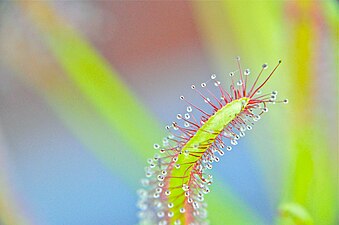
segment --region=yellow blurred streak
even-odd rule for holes
[[[296,2],[291,6],[298,11],[292,31],[291,35],[294,40],[294,48],[290,56],[295,62],[291,68],[291,74],[294,74],[292,84],[295,91],[294,100],[291,105],[296,109],[292,119],[293,125],[292,129],[294,142],[295,160],[291,167],[288,193],[285,201],[294,201],[304,206],[308,209],[316,224],[334,224],[337,210],[336,205],[336,186],[333,161],[330,156],[330,150],[326,142],[326,135],[323,130],[318,128],[322,126],[316,116],[315,107],[315,92],[313,87],[317,86],[315,77],[317,76],[315,66],[316,54],[319,54],[318,43],[319,41],[315,21],[312,15],[313,10],[321,7],[317,1],[305,1],[303,2]]]
[[[269,123],[275,123],[283,119],[287,123],[279,123],[279,130],[284,128],[285,135],[276,140],[282,142],[274,151],[279,151],[282,159],[286,161],[281,163],[282,168],[287,168],[286,175],[289,185],[281,197],[283,201],[291,202],[295,201],[306,207],[314,218],[316,224],[333,224],[335,219],[336,205],[334,169],[335,160],[331,160],[325,134],[318,128],[322,126],[315,117],[314,106],[315,92],[311,90],[314,85],[314,54],[318,51],[315,47],[317,43],[314,24],[312,24],[312,13],[310,5],[314,4],[312,10],[322,9],[317,1],[224,1],[220,2],[197,2],[193,5],[198,23],[201,27],[202,36],[207,50],[219,68],[227,62],[230,55],[244,55],[250,58],[250,66],[259,63],[263,56],[273,58],[281,57],[290,70],[281,68],[289,74],[288,80],[291,82],[286,83],[279,81],[279,86],[290,89],[290,114],[280,114],[280,117],[273,116]],[[290,14],[283,14],[287,3],[294,3],[301,8],[297,16],[299,20],[290,25]],[[261,158],[260,163],[264,165],[265,173],[268,173],[267,179],[276,179],[272,172],[277,171]],[[292,38],[293,46],[287,45]],[[292,7],[291,11],[295,12],[296,7]],[[292,25],[292,34],[288,31]],[[332,22],[334,16],[329,16]],[[268,183],[279,182],[274,180]],[[272,84],[277,83],[273,79]]]
[[[7,174],[8,169],[7,165],[6,148],[2,137],[1,126],[0,127],[0,163],[1,167],[0,172],[0,225],[27,225],[34,224],[24,215],[22,206],[19,203],[15,197],[13,192],[11,189],[11,185],[8,179],[8,172]]]
[[[217,64],[214,66],[219,66],[225,64],[231,56],[244,55],[249,59],[251,65],[261,65],[263,61],[273,57],[276,61],[281,58],[285,58],[285,53],[282,49],[282,42],[283,32],[278,24],[282,23],[282,18],[280,8],[283,2],[279,1],[231,1],[220,1],[214,2],[202,1],[194,2],[193,7],[196,19],[201,27],[202,37],[205,42],[206,49]]]
[[[56,15],[52,8],[45,2],[25,2],[23,1],[19,3],[41,32],[42,37],[62,68],[73,83],[87,100],[106,120],[110,126],[117,131],[119,135],[134,151],[139,159],[145,159],[145,149],[149,149],[153,145],[153,141],[161,138],[161,133],[155,131],[160,129],[148,111],[137,102],[134,97],[119,78],[117,73],[89,44],[82,36],[73,29],[66,25],[64,21]]]
[[[19,215],[20,211],[20,209],[18,209],[17,203],[14,199],[9,189],[9,186],[5,179],[4,174],[0,173],[0,224],[5,225],[27,225],[32,224],[27,221],[28,219],[21,215]]]
[[[125,170],[125,157],[130,158],[130,170],[138,170],[138,166],[143,164],[144,160],[139,157],[133,157],[132,152],[121,152],[122,144],[112,141],[112,137],[116,136],[116,132],[108,125],[106,121],[83,96],[79,90],[64,74],[61,68],[55,63],[48,50],[44,48],[39,36],[32,28],[29,34],[13,29],[8,29],[7,38],[3,37],[3,41],[0,45],[3,54],[0,57],[3,62],[13,70],[20,80],[29,86],[34,88],[37,92],[53,110],[56,115],[77,139],[88,149],[95,153],[96,156],[117,175],[122,177],[125,182],[136,185],[137,176],[142,174],[134,173],[128,176],[124,175]]]
[[[49,55],[49,51],[45,49],[40,40],[39,36],[34,36],[34,31],[29,34],[20,31],[15,34],[16,29],[8,29],[7,36],[2,38],[0,45],[1,53],[0,60],[14,71],[25,84],[34,88],[38,93],[47,103],[73,135],[87,148],[93,152],[99,159],[113,171],[116,176],[120,176],[124,182],[134,186],[139,183],[142,172],[139,167],[144,164],[145,160],[134,156],[132,152],[121,152],[119,147],[121,144],[111,141],[116,134],[108,124],[106,120],[102,118],[84,98],[77,88],[64,76],[64,72],[60,68]],[[0,159],[0,164],[2,168],[0,171],[0,224],[9,225],[22,225],[29,224],[25,219],[20,217],[19,210],[15,207],[18,203],[15,199],[11,197],[10,188],[3,178],[7,175],[3,164]],[[129,158],[129,168],[127,171],[125,158]],[[136,171],[134,174],[129,171]]]
[[[5,225],[27,225],[31,224],[21,213],[16,201],[14,199],[13,195],[10,190],[10,186],[7,181],[6,179],[6,175],[5,173],[4,175],[2,171],[0,171],[0,224]]]
[[[110,138],[115,135],[111,127],[107,125],[106,121],[102,119],[84,99],[75,86],[72,85],[63,74],[59,67],[49,62],[49,58],[33,49],[29,49],[29,45],[20,45],[20,52],[22,53],[14,58],[6,56],[6,62],[19,76],[22,81],[35,89],[38,93],[48,104],[51,107],[58,117],[76,138],[90,150],[94,152],[97,157],[106,165],[118,174],[122,173],[124,169],[122,160],[117,147],[119,143],[113,143]],[[15,43],[10,44],[7,42],[8,51],[17,51]],[[124,180],[131,182],[132,176],[125,176]],[[40,64],[35,64],[37,60]],[[29,44],[26,39],[26,44]],[[125,156],[129,154],[126,152]]]

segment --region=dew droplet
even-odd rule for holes
[[[146,178],[147,176],[148,178],[152,176],[152,173],[151,172],[147,172],[146,174]]]
[[[160,158],[158,154],[155,154],[154,157],[155,162],[156,161]]]
[[[194,209],[198,209],[199,208],[199,204],[197,202],[193,202],[192,204]]]
[[[159,193],[154,193],[153,197],[155,198],[159,198],[160,194],[159,196]]]
[[[156,188],[155,192],[160,194],[162,192],[162,188],[158,187],[160,188]]]
[[[220,85],[220,81],[217,81],[213,84],[218,87]]]
[[[162,175],[158,175],[157,177],[158,181],[163,181],[164,179],[164,177]]]
[[[231,139],[231,144],[233,145],[237,145],[239,143],[237,141],[233,139],[232,141]]]
[[[157,214],[158,217],[160,218],[164,217],[164,212],[163,211],[159,211]]]
[[[154,206],[158,208],[162,208],[162,203],[159,201],[154,201]]]
[[[167,225],[168,224],[166,220],[163,220],[159,221],[158,225]]]
[[[206,194],[207,194],[211,191],[210,190],[207,186],[204,190],[203,188],[203,192]]]
[[[186,184],[184,184],[183,183],[182,188],[184,191],[188,191],[189,190],[189,186]]]
[[[174,216],[174,212],[170,211],[168,213],[168,217],[170,217],[170,218]]]

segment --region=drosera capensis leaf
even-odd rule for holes
[[[208,204],[204,200],[204,195],[210,192],[209,186],[213,183],[213,176],[206,171],[212,168],[212,163],[220,161],[219,157],[224,155],[224,150],[231,151],[232,145],[236,145],[238,140],[245,135],[245,130],[251,130],[254,123],[260,119],[262,114],[268,111],[267,104],[288,103],[288,100],[277,100],[277,90],[267,94],[261,94],[261,89],[271,77],[281,63],[281,60],[262,83],[258,86],[260,78],[268,64],[263,65],[253,84],[249,85],[248,77],[250,73],[249,68],[243,71],[240,64],[240,58],[237,57],[238,70],[230,73],[231,81],[228,92],[216,78],[216,74],[212,74],[210,80],[201,84],[201,91],[195,85],[191,86],[211,109],[211,113],[188,101],[183,95],[179,98],[187,103],[187,111],[184,115],[180,114],[177,115],[178,122],[174,122],[166,127],[170,134],[163,139],[162,145],[154,144],[154,148],[161,152],[148,160],[149,166],[145,167],[146,177],[141,181],[143,188],[138,191],[140,198],[138,205],[140,209],[139,215],[143,224],[151,224],[166,225],[170,224],[181,225],[208,224],[206,208]],[[208,88],[207,83],[212,83],[214,90]],[[239,80],[235,80],[235,74],[239,74]],[[231,145],[226,146],[227,138]]]
[[[140,168],[139,162],[145,160],[146,155],[142,153],[157,137],[164,135],[157,129],[154,121],[150,121],[151,116],[143,112],[148,112],[142,105],[135,101],[129,101],[130,103],[126,105],[126,97],[129,99],[128,95],[133,96],[125,85],[120,82],[117,88],[115,81],[118,75],[115,71],[104,70],[113,78],[115,85],[111,86],[114,91],[117,95],[118,101],[123,100],[122,107],[116,107],[117,104],[114,98],[106,97],[100,98],[97,92],[111,97],[113,93],[106,92],[107,88],[103,89],[97,85],[93,86],[93,81],[99,79],[97,72],[100,72],[100,77],[106,75],[101,68],[104,62],[99,62],[103,59],[88,41],[87,39],[59,17],[48,2],[15,2],[15,4],[20,5],[35,25],[41,29],[39,33],[49,48],[51,48],[56,60],[60,63],[61,67],[65,69],[66,73],[73,82],[68,82],[66,86],[76,85],[76,88],[71,89],[65,93],[56,91],[51,93],[48,89],[42,90],[45,96],[50,96],[47,100],[58,115],[63,119],[68,119],[65,122],[74,133],[91,149],[109,166],[114,169],[114,173],[122,176],[125,181],[134,183],[136,177],[140,177],[139,173],[130,173],[132,166],[128,171],[126,168],[119,166],[124,161],[117,157],[114,159],[107,157],[108,151],[113,149],[106,146],[107,142],[100,142],[101,139],[110,134],[105,132],[105,136],[100,136],[100,132],[96,134],[101,137],[94,142],[92,142],[94,136],[87,137],[91,134],[82,127],[87,127],[91,121],[81,121],[81,127],[77,121],[83,117],[79,117],[77,113],[74,117],[69,115],[74,115],[74,107],[79,108],[80,111],[89,109],[95,112],[104,107],[106,109],[99,112],[107,112],[98,117],[98,122],[106,122],[105,126],[114,128],[118,133],[126,138],[120,140],[131,146],[128,152],[124,152],[124,160],[127,154],[132,154],[138,157],[132,157],[138,165],[133,165]],[[264,224],[261,217],[256,214],[240,199],[236,197],[226,185],[214,184],[213,195],[208,196],[209,202],[209,209],[214,212],[209,214],[210,221],[228,221],[238,225],[247,225],[249,221],[256,221],[255,224]],[[71,99],[78,99],[74,94],[70,99],[66,93],[72,93],[73,90],[79,91],[79,94],[85,96],[84,101],[87,101],[86,109],[81,106],[79,101],[74,104]],[[92,65],[97,68],[95,73],[89,73],[86,69],[87,65]],[[231,208],[233,213],[219,213],[219,210]],[[97,97],[88,101],[89,94],[95,94]],[[123,114],[123,119],[118,118],[116,114],[120,112]],[[139,116],[134,116],[128,117],[126,113],[131,113]],[[96,99],[101,100],[101,104],[92,101]],[[119,126],[113,125],[113,121],[123,125]],[[132,126],[137,129],[125,129]],[[17,64],[13,64],[16,69],[18,69]],[[103,144],[104,148],[97,147]],[[65,31],[68,35],[62,35]],[[76,45],[77,51],[73,51]],[[84,85],[84,82],[91,85]],[[53,72],[58,74],[58,70]],[[38,74],[36,72],[28,74]],[[42,87],[38,85],[38,90]],[[140,139],[141,132],[143,138]],[[65,92],[65,86],[62,87]],[[107,64],[107,68],[111,67]],[[103,133],[105,129],[101,129]],[[101,143],[97,145],[97,141]],[[137,130],[142,129],[142,132]],[[66,54],[59,54],[63,52]]]

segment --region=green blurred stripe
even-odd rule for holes
[[[23,42],[24,44],[18,45],[19,39],[14,42],[7,40],[7,44],[2,50],[7,57],[2,58],[3,62],[13,70],[18,77],[18,82],[22,82],[30,88],[33,88],[37,93],[55,113],[62,123],[79,142],[87,149],[92,151],[96,157],[113,171],[118,176],[120,175],[124,181],[135,185],[142,173],[132,173],[128,176],[123,175],[126,171],[126,158],[128,158],[130,163],[129,168],[131,171],[139,169],[144,160],[134,156],[131,151],[122,152],[121,149],[127,149],[127,145],[121,142],[115,130],[107,122],[82,95],[76,86],[66,78],[56,63],[51,63],[52,59],[42,51],[40,45],[37,49],[30,46],[38,46],[40,41],[39,36]],[[13,51],[21,53],[14,55],[9,53]]]
[[[329,155],[330,150],[326,143],[326,137],[319,128],[323,125],[316,122],[314,101],[316,92],[312,89],[315,62],[309,58],[320,50],[313,48],[318,44],[314,37],[320,34],[315,34],[315,24],[311,17],[317,9],[322,8],[316,5],[309,11],[291,12],[297,8],[293,5],[287,13],[286,3],[308,4],[318,2],[277,1],[273,2],[263,1],[224,1],[222,2],[197,2],[194,6],[198,22],[201,26],[202,35],[206,47],[212,58],[216,58],[220,68],[224,66],[230,55],[240,53],[250,57],[251,64],[262,63],[257,60],[266,57],[275,58],[282,57],[285,65],[293,69],[281,69],[288,77],[289,83],[271,81],[271,83],[288,88],[291,92],[289,97],[292,104],[288,105],[290,113],[280,114],[280,118],[273,115],[268,123],[278,125],[277,121],[284,119],[285,123],[279,123],[280,128],[285,135],[276,139],[282,143],[273,150],[281,152],[281,159],[287,161],[280,164],[286,168],[286,177],[288,184],[280,197],[282,202],[290,202],[297,201],[307,208],[315,219],[315,224],[334,224],[336,209],[335,200],[336,202],[335,191],[336,186],[333,172],[335,167]],[[293,15],[300,19],[306,15],[310,17],[304,23],[295,25]],[[268,179],[277,178],[271,174],[274,170],[265,170],[269,173]],[[265,168],[269,168],[268,162],[261,161]],[[289,46],[289,41],[295,39],[295,45]],[[280,94],[285,90],[279,90]]]
[[[64,24],[47,4],[40,2],[23,4],[26,11],[31,17],[45,39],[46,43],[60,64],[77,88],[81,91],[83,95],[114,129],[118,131],[121,138],[133,148],[138,157],[144,157],[144,153],[145,149],[150,148],[153,142],[160,139],[160,133],[156,132],[159,128],[150,114],[136,99],[119,78],[117,73],[95,49],[77,32]]]

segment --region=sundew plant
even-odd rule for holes
[[[338,79],[337,37],[338,5],[337,1],[64,1],[0,1],[0,225],[7,225],[175,225],[339,225],[338,164]],[[241,59],[229,60],[237,55],[242,55]]]
[[[207,213],[207,204],[204,200],[204,196],[210,192],[209,186],[213,183],[213,177],[208,171],[212,169],[212,163],[221,161],[219,157],[225,155],[224,151],[231,151],[233,146],[237,145],[239,139],[244,137],[246,131],[252,130],[254,123],[261,119],[262,114],[268,111],[268,104],[288,103],[287,99],[277,100],[277,90],[270,93],[261,93],[261,89],[272,76],[281,63],[281,59],[263,81],[259,81],[264,71],[269,67],[265,63],[252,83],[248,78],[250,74],[250,69],[243,70],[240,63],[240,57],[237,57],[238,71],[230,72],[231,82],[229,86],[223,86],[214,73],[207,82],[201,83],[200,88],[194,85],[190,86],[204,102],[210,106],[210,111],[206,111],[192,103],[183,96],[179,98],[187,104],[187,112],[177,115],[177,121],[166,127],[170,134],[162,140],[162,144],[154,144],[154,148],[160,151],[147,161],[149,165],[145,168],[146,178],[142,179],[143,188],[138,191],[140,199],[138,203],[140,210],[139,214],[142,224],[175,225],[189,225],[208,224]]]

